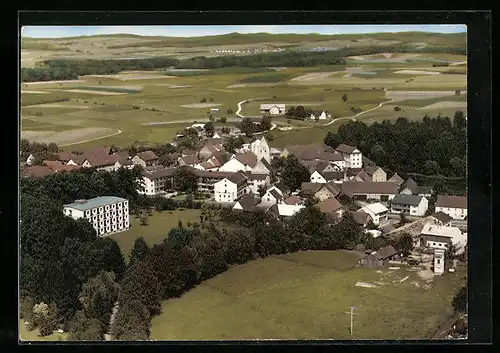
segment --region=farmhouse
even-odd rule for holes
[[[73,165],[67,165],[63,164],[59,161],[49,161],[45,160],[44,162],[43,160],[43,165],[49,167],[52,171],[56,173],[60,172],[71,171],[76,170],[81,168],[81,166]]]
[[[319,183],[303,182],[302,181],[300,194],[305,197],[310,197],[315,195],[319,190],[323,188],[324,184]]]
[[[325,183],[327,184],[322,184],[322,186],[313,196],[319,200],[320,202],[329,198],[333,198],[337,197],[340,193],[340,188],[337,184],[333,183]]]
[[[382,248],[375,252],[369,254],[364,257],[359,261],[359,265],[364,267],[375,268],[382,267],[387,264],[391,260],[396,258],[398,254],[395,248],[391,245]]]
[[[360,200],[370,200],[387,201],[392,199],[396,195],[398,187],[397,183],[389,182],[369,182],[350,181],[342,183],[342,194],[350,198]]]
[[[132,160],[127,159],[127,160],[116,161],[114,166],[114,170],[117,170],[121,168],[133,169],[135,165],[134,164],[132,161]]]
[[[250,172],[255,167],[257,163],[257,159],[256,155],[252,152],[249,151],[244,153],[234,155],[231,159],[219,168],[220,171],[233,172],[243,171],[244,172]]]
[[[222,144],[213,144],[207,143],[199,152],[198,154],[200,158],[205,159],[209,158],[215,154],[219,152],[223,152],[224,148]]]
[[[435,206],[435,211],[440,213],[440,211],[449,215],[455,220],[462,220],[466,219],[467,215],[467,197],[461,196],[439,195],[438,194]]]
[[[196,154],[190,154],[192,155],[187,155],[179,157],[177,161],[179,166],[188,166],[193,167],[201,162]]]
[[[172,187],[174,170],[173,168],[158,168],[158,169],[147,171],[148,170],[143,171],[143,188],[138,190],[139,193],[151,196],[166,192],[170,188]]]
[[[442,226],[450,226],[453,219],[452,217],[445,213],[440,211],[433,214],[431,216],[436,219],[436,224],[438,224]]]
[[[255,194],[259,194],[259,187],[267,187],[270,183],[270,176],[267,174],[258,174],[251,172],[253,173],[245,173],[246,178],[247,176],[248,182],[248,187],[251,192]]]
[[[238,210],[247,212],[251,212],[254,211],[255,207],[258,203],[258,200],[255,198],[250,194],[244,194],[240,199],[236,201],[235,205],[233,206],[233,210]]]
[[[76,157],[76,155],[72,153],[68,152],[61,151],[61,152],[56,153],[58,160],[64,164],[68,163],[72,158]]]
[[[313,112],[310,117],[311,120],[325,120],[331,117],[331,115],[324,111],[320,111],[316,112]]]
[[[64,205],[63,209],[63,213],[67,216],[77,219],[84,218],[90,222],[99,236],[103,236],[124,231],[129,229],[129,215],[128,200],[122,198],[111,196],[104,196],[86,200],[77,200],[73,203]]]
[[[360,168],[350,168],[346,170],[346,179],[352,181],[360,181],[365,182],[372,181],[372,178],[364,169]]]
[[[383,182],[387,181],[387,175],[385,171],[381,168],[377,166],[368,166],[363,169],[370,178],[372,182]]]
[[[121,163],[124,162],[130,158],[127,152],[123,151],[124,152],[118,152],[110,155],[102,154],[91,154],[87,156],[82,164],[83,167],[97,168],[95,169],[99,170],[103,170],[112,171],[117,169],[115,165],[117,161]]]
[[[157,164],[159,158],[158,157],[153,151],[149,150],[147,151],[141,152],[136,154],[132,159],[132,163],[135,164],[140,165],[143,167],[155,165]]]
[[[35,158],[33,154],[30,154],[26,160],[26,164],[29,165],[31,165],[35,162]]]
[[[24,168],[21,172],[21,177],[35,177],[33,178],[43,177],[54,173],[54,172],[50,167],[46,166],[31,166]]]
[[[262,158],[263,159],[260,159],[254,167],[251,172],[253,174],[263,174],[270,175],[272,170],[272,168],[270,164],[266,159]]]
[[[466,245],[466,240],[459,228],[453,227],[446,227],[438,225],[426,224],[423,228],[420,234],[420,245],[421,247],[442,249],[446,249],[448,245],[453,243],[462,247]]]
[[[391,200],[391,213],[403,213],[414,216],[424,216],[427,210],[428,206],[428,201],[425,197],[421,196],[404,194],[398,194]]]
[[[260,107],[260,113],[263,114],[277,115],[284,114],[285,112],[285,104],[261,104]]]
[[[288,205],[301,205],[303,202],[303,200],[296,195],[292,195],[288,197],[282,202]]]
[[[388,211],[389,211],[387,207],[380,203],[372,203],[374,204],[369,204],[361,208],[361,210],[365,213],[369,215],[375,225],[379,225],[380,224],[380,220],[386,220],[387,218]]]
[[[313,172],[310,178],[310,182],[315,183],[326,183],[330,182],[339,183],[339,184],[343,182],[344,178],[344,172],[337,171],[325,172],[320,172],[316,171],[314,172]]]
[[[247,192],[247,178],[241,173],[235,173],[229,177],[221,180],[215,183],[214,186],[215,202],[232,202],[240,197]]]
[[[397,184],[400,185],[404,182],[404,179],[400,177],[396,172],[388,181],[399,183]]]
[[[281,153],[281,157],[286,157],[290,155],[294,155],[304,164],[304,161],[321,161],[330,162],[338,167],[337,170],[341,170],[346,168],[346,162],[343,157],[341,153],[335,151],[328,146],[314,143],[313,144],[303,145],[293,145],[285,147]],[[309,168],[306,163],[305,166]]]
[[[346,166],[349,168],[362,168],[362,154],[357,148],[344,144],[340,144],[336,149],[337,152],[341,153],[342,156],[346,162]]]
[[[269,213],[274,215],[278,217],[290,217],[294,215],[306,206],[300,205],[290,205],[282,203],[280,204],[275,204],[270,207],[268,211]]]
[[[290,191],[288,187],[282,183],[278,183],[267,190],[265,194],[263,196],[261,202],[264,204],[273,204],[280,203],[288,196]]]
[[[410,178],[402,185],[400,194],[415,195],[430,197],[432,194],[432,189],[431,187],[419,186],[417,184],[413,179]]]
[[[322,213],[325,213],[330,220],[336,220],[340,218],[343,212],[342,207],[342,206],[339,201],[334,198],[329,198],[320,202],[316,205]]]

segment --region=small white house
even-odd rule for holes
[[[391,201],[391,213],[404,213],[413,216],[424,216],[428,208],[428,201],[425,197],[416,195],[401,194],[397,194]]]
[[[361,208],[361,210],[369,215],[375,225],[379,225],[380,224],[380,220],[386,220],[387,218],[388,212],[388,208],[383,205],[384,204],[378,202],[378,203],[369,204]]]
[[[455,227],[448,227],[432,224],[425,224],[420,234],[420,246],[423,247],[437,249],[446,249],[449,244],[453,244],[460,248],[464,248],[466,244],[466,236],[463,235],[459,228]]]
[[[260,107],[260,112],[263,114],[267,114],[276,115],[283,114],[285,111],[285,104],[261,104]]]
[[[35,159],[34,155],[32,154],[30,154],[27,159],[26,162],[27,165],[32,165],[34,163]]]
[[[331,116],[324,111],[323,110],[320,114],[314,115],[316,114],[311,114],[310,119],[313,120],[325,120]]]
[[[439,195],[438,194],[435,206],[435,212],[442,212],[447,214],[456,220],[464,220],[467,216],[467,197],[461,196]]]

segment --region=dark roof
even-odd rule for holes
[[[361,168],[350,168],[346,170],[346,175],[349,176],[349,177],[358,175],[362,170],[363,172],[363,169]]]
[[[391,204],[398,204],[414,206],[418,206],[422,200],[423,196],[413,195],[402,194],[398,194],[391,200]]]
[[[61,161],[52,161],[44,160],[43,163],[46,166],[52,169],[52,171],[56,172],[60,172],[71,171],[82,168],[80,165],[66,165],[61,163]]]
[[[244,175],[250,180],[267,180],[265,179],[269,177],[267,174],[253,174],[249,172],[248,172]]]
[[[247,180],[246,176],[244,174],[240,173],[235,173],[228,177],[227,179],[234,183],[238,185],[240,185],[246,182]]]
[[[230,159],[231,155],[224,151],[218,151],[220,152],[215,152],[213,153],[211,158],[215,158],[222,165],[224,164]]]
[[[416,192],[416,194],[421,195],[427,195],[432,193],[432,187],[426,186],[418,186]]]
[[[188,165],[193,165],[199,163],[200,161],[197,155],[185,155],[187,156],[180,157],[183,162]]]
[[[251,167],[252,169],[257,163],[257,159],[256,155],[253,152],[249,151],[241,154],[238,154],[234,157],[239,161],[244,165],[247,165]]]
[[[368,182],[368,181],[372,181],[372,176],[367,173],[362,169],[354,176],[358,178],[359,178],[363,181]]]
[[[379,169],[381,168],[377,166],[366,166],[364,169],[364,170],[369,176],[373,176],[374,173]]]
[[[344,144],[340,144],[336,149],[336,151],[346,154],[352,154],[357,148]]]
[[[379,249],[374,255],[377,259],[382,260],[397,254],[397,252],[395,248],[391,245],[384,247]]]
[[[432,217],[433,217],[442,222],[443,223],[447,223],[454,219],[453,218],[447,214],[441,211],[440,211],[433,214],[432,213]]]
[[[347,181],[342,184],[342,193],[347,196],[350,197],[356,194],[397,194],[398,184],[393,182],[382,182],[360,181]]]
[[[467,209],[467,197],[463,196],[440,195],[439,195],[438,194],[435,206],[438,207],[454,208],[458,208]]]
[[[150,179],[154,179],[162,177],[173,176],[173,174],[175,170],[174,168],[162,168],[160,169],[156,169],[148,171],[143,171],[143,176],[144,176]]]
[[[303,194],[308,195],[312,195],[316,193],[318,191],[325,185],[327,184],[323,183],[316,183],[306,182],[302,182],[301,186],[301,190]]]
[[[109,155],[103,154],[92,154],[90,155],[86,158],[92,167],[98,167],[112,165],[116,163],[117,161],[121,163],[128,159],[129,157],[128,153],[124,151],[125,152],[118,152],[114,154]]]
[[[289,187],[284,184],[283,182],[280,182],[276,184],[275,187],[282,191],[282,193],[286,193],[290,191]]]
[[[273,189],[270,191],[270,195],[271,193],[276,199],[277,200],[281,200],[282,198],[282,196],[277,190]]]
[[[318,203],[316,206],[318,206],[321,212],[326,213],[332,213],[340,209],[342,206],[340,202],[334,198],[328,198]]]
[[[72,160],[72,161],[79,165],[83,164],[83,161],[84,163],[86,159],[87,159],[85,155],[76,155],[70,159]]]
[[[336,197],[340,192],[341,187],[339,185],[329,182],[331,183],[328,183],[324,184],[324,187],[333,194],[334,197]]]
[[[413,193],[417,193],[417,190],[418,186],[416,182],[412,179],[410,178],[406,180],[402,187],[404,191],[404,189],[409,189]]]
[[[354,219],[357,224],[364,225],[367,221],[370,216],[365,212],[361,210],[357,210],[359,211],[347,211],[351,213]]]
[[[66,162],[76,157],[76,155],[72,153],[68,152],[59,152],[55,155],[57,155],[59,160],[62,161]]]
[[[296,205],[301,203],[301,199],[299,197],[295,195],[291,195],[283,201],[285,204],[292,205]]]
[[[31,167],[27,167],[21,171],[21,176],[24,177],[43,177],[54,173],[54,172],[50,167],[46,166],[29,166]]]
[[[400,184],[404,181],[396,172],[392,177],[388,179],[388,181],[392,181],[397,182]]]
[[[375,162],[371,161],[370,159],[365,156],[362,156],[362,160],[363,166],[374,166],[376,165]]]
[[[331,172],[327,172],[319,173],[328,181],[329,181],[337,179],[343,179],[344,177],[344,172],[337,171],[333,171]]]
[[[244,211],[251,211],[258,202],[251,194],[247,194],[245,195],[244,195],[238,200],[237,201],[242,207]]]
[[[289,153],[294,155],[300,160],[315,160],[317,159],[327,161],[338,161],[343,160],[342,156],[338,153],[329,151],[328,146],[314,143],[313,144],[303,145],[295,145],[287,146],[286,149]]]
[[[273,170],[272,169],[272,166],[271,165],[265,158],[261,158],[261,160],[260,160],[269,171]]]
[[[143,152],[135,154],[144,161],[149,161],[158,159],[158,157],[153,151],[149,150]]]

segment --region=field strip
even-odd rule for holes
[[[79,89],[73,89],[69,90],[64,90],[65,92],[82,93],[92,94],[101,95],[121,95],[128,94],[124,92],[120,92],[102,91],[91,90]]]
[[[88,109],[91,107],[90,106],[65,104],[49,103],[41,103],[43,104],[39,104],[24,106],[21,107],[24,108],[65,108]]]
[[[256,98],[244,100],[238,103],[237,102],[238,109],[236,113],[234,114],[241,118],[245,117],[241,115],[242,105],[242,104],[247,103],[251,101],[261,100],[265,99],[269,99],[271,97],[264,97],[260,98]]]
[[[123,131],[119,130],[117,132],[103,136],[95,138],[85,140],[71,143],[59,145],[60,146],[62,147],[67,146],[84,143],[101,139],[113,136],[121,133]]]
[[[21,94],[46,94],[50,92],[44,91],[28,90],[21,90]]]
[[[355,118],[365,113],[367,113],[371,111],[373,111],[382,107],[383,105],[391,103],[395,101],[395,99],[392,99],[392,100],[384,102],[382,102],[377,106],[368,110],[364,111],[361,112],[353,116],[340,118],[334,119],[331,121],[323,125],[326,126],[330,125],[337,121],[342,120],[349,119],[353,121],[357,120]]]
[[[27,82],[26,82],[21,83],[29,86],[32,85],[48,84],[67,83],[71,83],[82,82],[82,80],[57,80],[55,81],[45,81]]]
[[[181,107],[188,108],[208,108],[213,107],[220,106],[223,104],[209,103],[193,103],[189,104],[181,105]]]
[[[441,74],[440,72],[436,71],[429,71],[411,70],[401,70],[399,71],[395,71],[394,73],[398,74],[402,74],[419,75],[437,75]]]

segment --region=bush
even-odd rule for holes
[[[395,106],[393,110],[396,111],[401,111],[401,108],[399,106]]]

